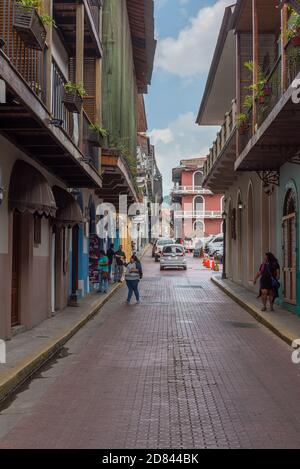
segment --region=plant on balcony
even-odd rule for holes
[[[13,17],[13,27],[18,33],[20,37],[27,46],[34,49],[43,50],[46,38],[46,31],[45,27],[50,25],[55,26],[55,22],[51,16],[47,14],[40,14],[42,7],[42,0],[17,0],[14,2]]]
[[[83,97],[86,96],[86,92],[82,84],[80,82],[79,84],[68,81],[64,86],[64,93],[63,102],[67,110],[73,113],[80,114],[82,109],[83,103]]]
[[[100,147],[102,147],[104,143],[104,139],[108,137],[109,133],[106,129],[102,128],[100,124],[96,123],[89,125],[89,129],[88,140],[93,146]]]
[[[238,129],[241,134],[245,134],[248,131],[249,127],[249,114],[247,113],[240,113],[236,118],[236,125]]]
[[[271,95],[271,88],[267,82],[267,78],[262,71],[260,66],[258,66],[258,81],[248,87],[247,88],[247,89],[252,91],[256,100],[259,104],[264,104],[265,102],[265,98]],[[253,75],[254,66],[254,62],[252,61],[247,61],[244,65],[246,69],[250,71]]]
[[[300,45],[300,16],[293,8],[289,7],[289,17],[287,35],[287,40],[291,42],[295,47],[299,47]]]

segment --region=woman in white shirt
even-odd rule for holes
[[[143,275],[142,266],[136,255],[131,255],[130,262],[126,265],[126,269],[125,278],[128,289],[127,304],[130,304],[133,294],[134,294],[136,298],[137,304],[140,304],[139,283]]]

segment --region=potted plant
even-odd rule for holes
[[[299,47],[300,45],[300,16],[295,10],[290,7],[289,10],[289,18],[287,35],[287,39],[291,42],[294,47]]]
[[[239,133],[243,135],[244,134],[248,131],[249,127],[249,115],[246,113],[242,113],[236,116],[236,124],[237,128],[239,131]]]
[[[88,141],[94,146],[98,147],[102,147],[104,142],[104,140],[108,135],[109,134],[107,130],[101,127],[101,125],[97,123],[96,123],[89,125]]]
[[[69,81],[64,84],[64,93],[63,102],[67,110],[73,113],[80,114],[82,109],[83,103],[83,98],[86,94],[86,91],[81,83],[77,84]]]
[[[42,0],[15,0],[13,7],[13,26],[23,41],[28,47],[39,50],[43,50],[46,38],[46,31],[45,26],[50,25],[56,26],[52,17],[46,14],[39,14],[38,12],[41,8],[42,4]]]

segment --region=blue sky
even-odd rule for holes
[[[164,193],[168,194],[172,185],[171,180],[171,169],[179,163],[180,159],[188,157],[206,155],[216,135],[217,129],[208,127],[200,128],[195,123],[196,118],[204,88],[225,7],[231,4],[234,0],[155,0],[156,36],[158,43],[152,85],[146,98],[149,133],[156,148],[157,159],[164,178]]]

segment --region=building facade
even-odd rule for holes
[[[91,263],[92,247],[101,247],[97,229],[101,215],[99,208],[103,202],[116,204],[116,214],[119,210],[118,195],[127,195],[127,206],[140,199],[135,181],[136,155],[137,125],[137,96],[146,92],[151,79],[155,46],[154,35],[153,0],[146,0],[141,6],[133,0],[109,0],[69,2],[51,0],[43,2],[42,11],[29,7],[24,8],[12,0],[0,0],[0,35],[3,41],[0,52],[0,321],[0,338],[10,338],[17,332],[31,328],[65,308],[69,304],[74,305],[93,288]],[[117,236],[123,238],[130,247],[130,231],[126,225]],[[49,15],[54,21],[44,25],[40,13]],[[103,138],[98,128],[109,130],[109,139]],[[141,21],[137,32],[135,19],[138,15]]]
[[[210,190],[203,188],[203,171],[206,158],[195,158],[181,161],[180,166],[173,169],[173,181],[174,185],[171,196],[173,204],[179,205],[174,207],[174,227],[176,218],[182,224],[182,238],[197,236],[201,238],[221,233],[222,223],[222,207],[223,199],[222,195],[215,195]]]
[[[199,125],[221,125],[221,130],[211,148],[205,168],[204,185],[215,193],[225,193],[225,206],[227,217],[227,262],[226,273],[229,278],[251,290],[256,291],[253,280],[266,252],[272,251],[278,259],[281,266],[281,282],[280,305],[300,315],[299,238],[299,146],[298,117],[300,110],[296,93],[300,69],[298,29],[295,25],[299,19],[299,2],[287,2],[248,0],[236,2],[235,6],[226,9],[217,45],[197,121]]]

